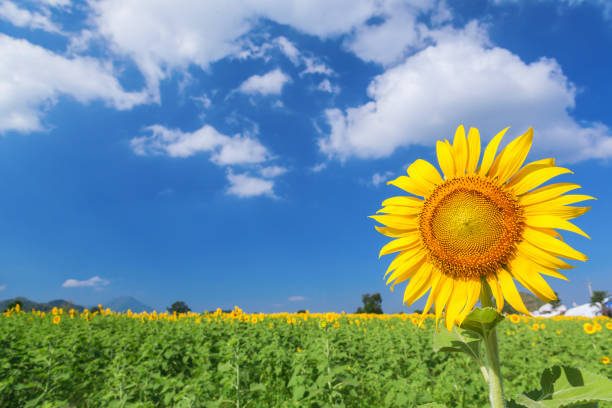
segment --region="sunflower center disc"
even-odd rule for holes
[[[514,196],[489,180],[478,176],[466,176],[448,180],[436,188],[424,204],[419,226],[423,240],[429,251],[431,261],[448,275],[466,278],[485,275],[494,272],[512,256],[516,244],[520,239],[523,226],[521,210]]]
[[[498,243],[504,234],[503,211],[499,208],[487,197],[476,191],[460,190],[445,197],[433,213],[431,224],[433,235],[446,251],[461,256],[483,255],[489,252],[494,245]]]

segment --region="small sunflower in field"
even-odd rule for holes
[[[513,314],[514,315],[510,315],[510,321],[515,324],[519,323],[521,320],[520,316]]]
[[[605,325],[607,329],[612,330],[612,323],[606,323],[606,325]]]
[[[53,323],[55,324],[59,324],[61,320],[61,317],[59,315],[55,315],[53,319]]]
[[[589,237],[569,220],[585,213],[591,207],[572,207],[566,205],[594,198],[586,195],[562,195],[581,186],[568,183],[559,183],[536,188],[555,177],[572,171],[557,166],[551,157],[523,165],[533,141],[533,129],[512,141],[496,156],[498,147],[507,128],[498,133],[486,147],[481,161],[481,144],[479,131],[472,127],[467,136],[463,126],[459,126],[452,143],[437,141],[437,158],[443,175],[429,162],[419,158],[407,168],[407,175],[388,182],[412,195],[389,198],[382,203],[383,208],[372,218],[385,226],[375,228],[381,233],[394,239],[381,249],[380,256],[399,252],[386,272],[392,290],[395,285],[409,280],[403,299],[408,306],[430,291],[423,313],[427,313],[434,302],[436,322],[446,311],[446,325],[449,331],[453,324],[461,324],[477,302],[484,283],[489,286],[496,302],[497,309],[501,311],[505,300],[519,312],[529,315],[515,285],[515,280],[546,302],[558,298],[541,275],[567,279],[557,270],[573,268],[559,257],[584,261],[588,258],[564,242],[555,229],[563,229]]]
[[[588,334],[592,334],[596,332],[597,330],[595,326],[591,323],[585,323],[583,326],[584,331]]]
[[[611,361],[609,357],[605,356],[604,356],[602,357],[601,358],[601,362],[606,365],[609,364],[610,364]]]

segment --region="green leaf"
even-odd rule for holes
[[[483,309],[479,308],[475,308],[465,319],[461,325],[461,329],[468,330],[478,333],[482,336],[486,336],[489,332],[495,328],[498,323],[504,320],[504,316],[499,313],[493,308],[488,307]]]
[[[612,401],[612,381],[607,378],[587,371],[565,366],[554,366],[543,371],[541,379],[541,390],[532,391],[524,395],[517,395],[516,402],[528,408],[557,408],[583,406],[584,407],[596,407],[596,402],[603,401]]]
[[[262,391],[266,389],[265,385],[260,383],[255,383],[250,385],[250,391],[253,392],[258,391]]]
[[[439,331],[434,330],[433,346],[434,352],[461,352],[467,354],[476,360],[480,362],[480,345],[481,339],[477,334],[454,326],[452,331],[450,332],[444,328]]]
[[[418,406],[418,408],[447,408],[446,405],[441,404],[439,403],[434,402],[430,403],[424,404]]]
[[[306,389],[304,385],[297,385],[293,390],[293,399],[296,400],[301,400],[304,395],[306,391]]]

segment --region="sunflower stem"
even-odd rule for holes
[[[503,382],[499,358],[499,352],[496,332],[496,328],[494,328],[485,333],[484,343],[487,369],[488,373],[489,398],[492,408],[505,408],[503,389]],[[484,281],[480,297],[482,307],[493,307],[490,288]]]

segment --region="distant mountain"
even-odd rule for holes
[[[0,301],[0,311],[6,310],[7,306],[12,303],[19,300],[22,304],[22,310],[29,312],[33,309],[46,312],[51,311],[53,307],[62,308],[65,312],[72,308],[80,312],[84,310],[84,306],[77,305],[69,301],[60,299],[47,302],[38,302],[32,301],[24,297],[18,297]]]
[[[118,312],[126,312],[128,309],[135,313],[139,313],[144,311],[148,312],[152,312],[153,308],[147,305],[146,305],[134,298],[129,296],[122,296],[114,299],[104,304],[104,308],[109,308],[113,311]]]

